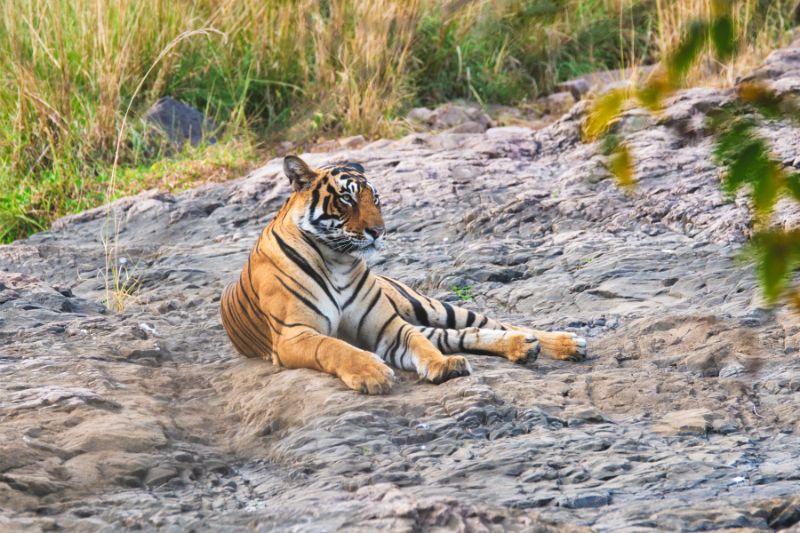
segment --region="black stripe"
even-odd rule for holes
[[[241,337],[236,329],[233,329],[233,324],[229,321],[230,330],[226,329],[228,336],[235,348],[241,355],[250,356],[251,353],[249,348],[249,344],[244,341]],[[229,316],[228,320],[232,320]]]
[[[448,331],[449,330],[445,329],[443,331],[444,340],[443,338],[443,343],[446,348],[449,349],[449,338]]]
[[[318,226],[320,222],[330,220],[340,220],[338,216],[334,215],[331,215],[323,213],[318,217],[312,220],[311,219],[311,224],[317,226]]]
[[[459,352],[464,352],[465,347],[464,344],[464,340],[467,333],[467,332],[462,330],[459,341]]]
[[[403,325],[398,330],[394,340],[390,346],[387,350],[387,357],[391,363],[393,367],[398,367],[397,363],[395,358],[397,350],[400,344],[400,340],[403,330]]]
[[[276,240],[279,246],[286,256],[304,271],[304,273],[314,280],[324,291],[336,308],[340,309],[338,304],[327,285],[319,274],[296,250],[284,242],[277,233],[273,231],[272,233]]]
[[[229,338],[237,351],[244,355],[247,353],[246,346],[242,341],[238,334],[238,332],[233,326],[233,318],[230,314],[228,299],[230,298],[230,286],[227,286],[223,293],[221,308],[221,312],[222,320]]]
[[[395,312],[399,315],[403,315],[397,305],[387,293],[387,299]]]
[[[486,324],[488,323],[488,318],[484,316],[481,322],[477,327],[481,328],[482,327]]]
[[[260,305],[254,306],[247,296],[246,291],[244,295],[248,298],[248,302],[263,319],[265,323],[259,325],[266,325],[273,331],[277,334],[278,333],[277,329],[272,323],[270,319],[273,315],[268,316],[261,308]],[[251,290],[255,297],[258,303],[260,299],[257,292],[256,292],[252,283],[252,279],[250,277],[250,284]],[[240,277],[240,287],[241,285],[241,275]]]
[[[453,307],[449,304],[443,301],[442,304],[445,309],[447,315],[446,326],[447,328],[454,329],[456,325],[455,320],[455,313]]]
[[[353,285],[359,278],[357,277],[353,277],[349,279],[346,285],[339,287],[338,285],[334,285],[339,293],[341,293]],[[360,263],[360,259],[357,258],[345,274],[345,275],[349,276],[352,272]]]
[[[335,287],[335,286],[327,274],[331,271],[330,270],[321,251],[317,245],[305,232],[301,231],[300,233],[301,237],[316,253],[320,259],[320,264],[322,267],[322,274],[330,285]]]
[[[319,358],[319,351],[324,341],[323,337],[318,344],[317,348],[315,350],[314,357],[317,364],[319,368],[319,370],[323,370],[323,368],[321,362]]]
[[[314,329],[313,327],[307,324],[303,323],[287,323],[278,318],[270,313],[270,317],[283,327],[288,328],[301,327],[305,327],[309,329]]]
[[[343,310],[347,308],[355,299],[359,293],[363,286],[370,272],[369,268],[365,267],[364,273],[350,298],[342,305],[341,309]]]
[[[363,314],[359,322],[357,329],[356,335],[356,339],[358,339],[360,334],[360,330],[363,324],[365,319],[369,313],[375,306],[380,298],[382,294],[381,290],[378,291],[373,299]],[[373,288],[371,286],[370,290]]]
[[[327,323],[329,332],[332,326],[329,318],[322,313],[318,307],[317,307],[311,302],[296,291],[290,287],[282,280],[280,276],[276,275],[275,276],[282,285],[287,290],[297,298],[305,305],[321,317],[324,318]]]
[[[236,288],[232,288],[230,295],[229,300],[236,304],[241,313],[236,313],[234,308],[228,302],[227,309],[228,315],[234,326],[232,329],[240,341],[240,345],[244,344],[246,349],[241,351],[244,354],[252,353],[251,349],[255,351],[255,356],[260,351],[270,353],[272,344],[268,342],[258,334],[258,327],[253,324],[251,316],[244,307],[244,305],[240,299]],[[245,315],[243,318],[241,314]],[[245,324],[245,317],[247,322]]]
[[[243,286],[243,281],[240,275],[240,277],[238,285],[239,291],[234,290],[234,292],[237,297],[237,301],[241,310],[246,316],[250,325],[250,329],[257,335],[261,332],[261,327],[268,325],[272,327],[267,317],[259,307],[253,305]],[[252,317],[250,312],[247,311],[254,311],[262,316],[264,320],[263,322],[254,322],[258,317]],[[243,303],[240,301],[239,296],[240,292],[247,302],[247,308],[245,308]]]
[[[239,281],[233,289],[232,292],[231,297],[238,306],[240,313],[233,316],[239,318],[241,314],[244,314],[247,319],[247,324],[243,324],[251,331],[258,332],[261,324],[254,322],[254,318],[249,311],[252,307],[249,299],[245,293],[244,295],[247,300],[247,307],[245,307],[245,303],[241,300],[240,292],[244,293],[244,289],[242,285],[243,281],[240,275]]]
[[[470,327],[474,322],[476,318],[476,317],[475,313],[471,311],[467,311],[467,314],[466,327]]]
[[[400,358],[401,368],[406,369],[405,356],[409,355],[410,349],[410,337],[417,331],[413,327],[409,327],[409,329],[403,339],[403,343],[404,349],[403,353]]]
[[[238,286],[242,294],[247,301],[249,307],[253,310],[259,315],[267,322],[270,322],[267,316],[261,309],[261,308],[253,304],[248,295],[243,284],[242,278],[240,275]]]
[[[321,251],[317,245],[314,241],[314,240],[309,237],[304,232],[300,232],[301,237],[309,246],[313,248],[320,258],[324,260],[324,258]]]
[[[321,186],[322,182],[319,182],[312,191],[311,196],[311,201],[309,205],[309,212],[313,215],[319,201],[319,190]]]
[[[381,338],[382,340],[383,333],[388,326],[394,319],[399,317],[398,313],[393,313],[391,317],[386,321],[380,329],[377,335],[376,340],[375,347],[379,346],[380,342]]]
[[[400,285],[392,279],[384,277],[384,279],[390,283],[403,297],[407,299],[412,306],[417,320],[420,324],[426,326],[431,325],[428,319],[428,315],[420,301],[415,298],[410,294]]]
[[[272,258],[262,253],[263,257],[280,273],[287,278],[290,279],[296,283],[299,289],[306,293],[310,298],[316,298],[316,296],[304,286],[296,281],[294,279],[291,275],[284,270],[272,260]]]
[[[247,273],[248,279],[252,293],[253,293],[257,302],[259,302],[260,298],[257,292],[254,287],[252,279],[252,268],[251,264],[252,258],[252,252],[248,258]]]

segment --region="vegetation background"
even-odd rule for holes
[[[411,107],[462,98],[488,104],[524,105],[551,91],[556,83],[587,72],[651,64],[678,44],[688,22],[708,17],[720,0],[326,0],[5,0],[0,8],[0,242],[8,242],[47,227],[52,220],[146,188],[181,189],[206,180],[235,177],[270,155],[273,145],[286,139],[300,143],[355,133],[369,137],[401,135],[405,130],[404,113]],[[732,12],[745,44],[730,64],[717,64],[709,53],[693,80],[730,86],[738,73],[759,62],[772,49],[789,41],[789,29],[797,24],[799,0],[740,0]],[[151,146],[137,117],[160,97],[170,95],[203,110],[223,126],[218,143],[167,155]],[[121,128],[130,107],[128,128]]]

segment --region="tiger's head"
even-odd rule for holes
[[[325,166],[314,170],[297,156],[287,156],[283,163],[284,171],[291,183],[293,191],[290,201],[294,204],[295,222],[302,231],[336,251],[354,255],[367,255],[384,247],[383,238],[385,227],[381,212],[380,199],[376,189],[364,176],[364,169],[360,164],[352,163]]]

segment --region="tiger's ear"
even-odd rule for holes
[[[364,174],[365,170],[363,166],[361,164],[357,163],[348,162],[345,166],[357,171],[358,172],[362,174]]]
[[[285,157],[283,163],[283,169],[293,188],[297,192],[307,189],[312,183],[317,174],[299,157],[289,155]]]

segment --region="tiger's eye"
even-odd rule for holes
[[[343,194],[340,196],[335,197],[335,200],[338,206],[344,206],[351,207],[355,204],[354,203],[351,197],[347,194]]]

